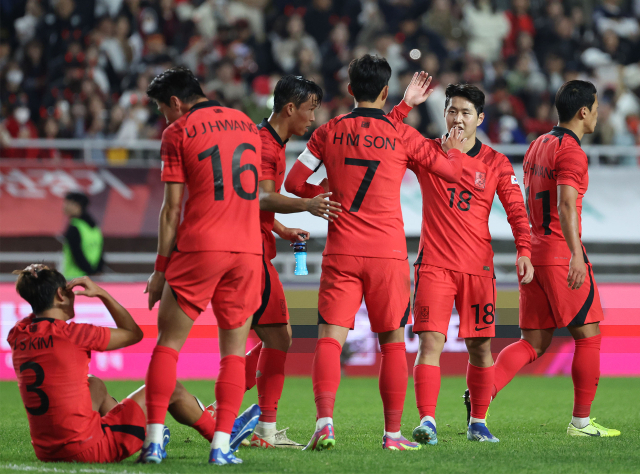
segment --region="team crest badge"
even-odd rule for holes
[[[422,308],[421,306],[420,316],[420,320],[423,322],[428,322],[429,320],[429,306],[423,306]]]
[[[477,188],[484,189],[485,187],[486,178],[486,174],[483,172],[476,172],[475,177],[475,187]]]

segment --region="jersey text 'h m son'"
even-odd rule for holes
[[[523,163],[524,174],[530,173],[534,176],[540,176],[547,179],[556,180],[556,170],[548,168],[548,167],[535,164],[530,164],[530,160]]]
[[[192,125],[191,129],[185,128],[185,132],[188,138],[194,138],[199,134],[212,133],[216,131],[218,132],[235,131],[248,131],[252,133],[259,134],[255,123],[235,120],[218,120],[213,123],[209,121],[200,123],[200,126]]]
[[[395,151],[396,142],[396,138],[393,139],[393,143],[388,137],[365,135],[363,137],[362,144],[360,141],[360,133],[353,136],[349,133],[347,133],[345,138],[345,133],[337,134],[336,132],[333,139],[333,144],[338,144],[342,145],[344,140],[347,146],[359,146],[361,145],[367,148],[374,147],[378,149],[386,149],[390,148]]]

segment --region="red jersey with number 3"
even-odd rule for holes
[[[262,147],[261,168],[262,174],[260,180],[271,180],[275,182],[275,192],[280,193],[284,180],[286,168],[286,140],[284,143],[280,137],[270,124],[266,118],[258,126],[260,137],[262,141]],[[261,229],[264,247],[264,254],[266,259],[271,260],[276,256],[276,244],[273,232],[275,213],[267,211],[260,211],[260,217]]]
[[[262,254],[258,193],[258,184],[261,172],[261,142],[256,125],[243,113],[234,109],[223,107],[216,101],[205,101],[196,104],[163,132],[161,152],[162,164],[162,181],[185,183],[188,191],[183,220],[178,229],[176,243],[178,250],[184,252],[209,251],[223,251]]]
[[[11,347],[13,363],[21,396],[27,413],[32,441],[36,455],[39,459],[48,460],[70,457],[95,445],[103,436],[100,414],[92,410],[92,403],[88,380],[88,368],[92,350],[105,351],[110,339],[110,329],[86,324],[79,324],[47,318],[36,318],[32,315],[18,322],[11,330],[7,339]]]
[[[420,184],[423,202],[423,212],[419,255],[416,264],[422,263],[468,274],[494,278],[493,253],[489,228],[489,217],[496,192],[506,212],[515,239],[518,256],[531,257],[531,245],[526,212],[521,191],[511,164],[506,156],[483,144],[476,138],[475,144],[466,154],[463,164],[463,170],[459,185],[453,185],[432,174],[415,170]]]
[[[532,243],[532,263],[537,266],[546,265],[569,265],[571,254],[562,232],[557,207],[557,185],[568,185],[579,191],[576,205],[579,221],[580,236],[582,231],[581,222],[582,200],[588,188],[588,159],[580,144],[580,140],[571,130],[556,126],[547,134],[541,136],[531,143],[525,155],[523,164],[524,174],[525,196],[531,229]]]
[[[460,179],[462,154],[457,150],[450,151],[448,156],[435,141],[426,139],[416,130],[397,119],[392,114],[386,115],[380,109],[356,108],[351,113],[337,117],[315,131],[307,144],[307,148],[298,159],[311,170],[317,170],[321,164],[325,164],[332,200],[342,203],[340,217],[329,223],[327,242],[323,255],[344,255],[398,259],[403,260],[407,258],[407,252],[400,198],[400,187],[408,166],[439,174],[445,179],[456,181]],[[404,102],[394,109],[409,108]]]

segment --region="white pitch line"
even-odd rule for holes
[[[31,472],[45,472],[69,474],[90,473],[100,474],[104,473],[111,474],[146,474],[139,471],[122,470],[124,471],[117,471],[95,468],[82,468],[74,469],[76,468],[69,469],[53,467],[8,464],[0,465],[0,469],[9,469],[14,471]],[[154,474],[163,474],[165,473],[157,472]]]

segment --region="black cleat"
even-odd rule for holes
[[[463,402],[466,408],[466,417],[467,425],[468,427],[470,422],[471,408],[470,397],[469,393],[469,389],[466,389],[462,398],[463,398]]]

